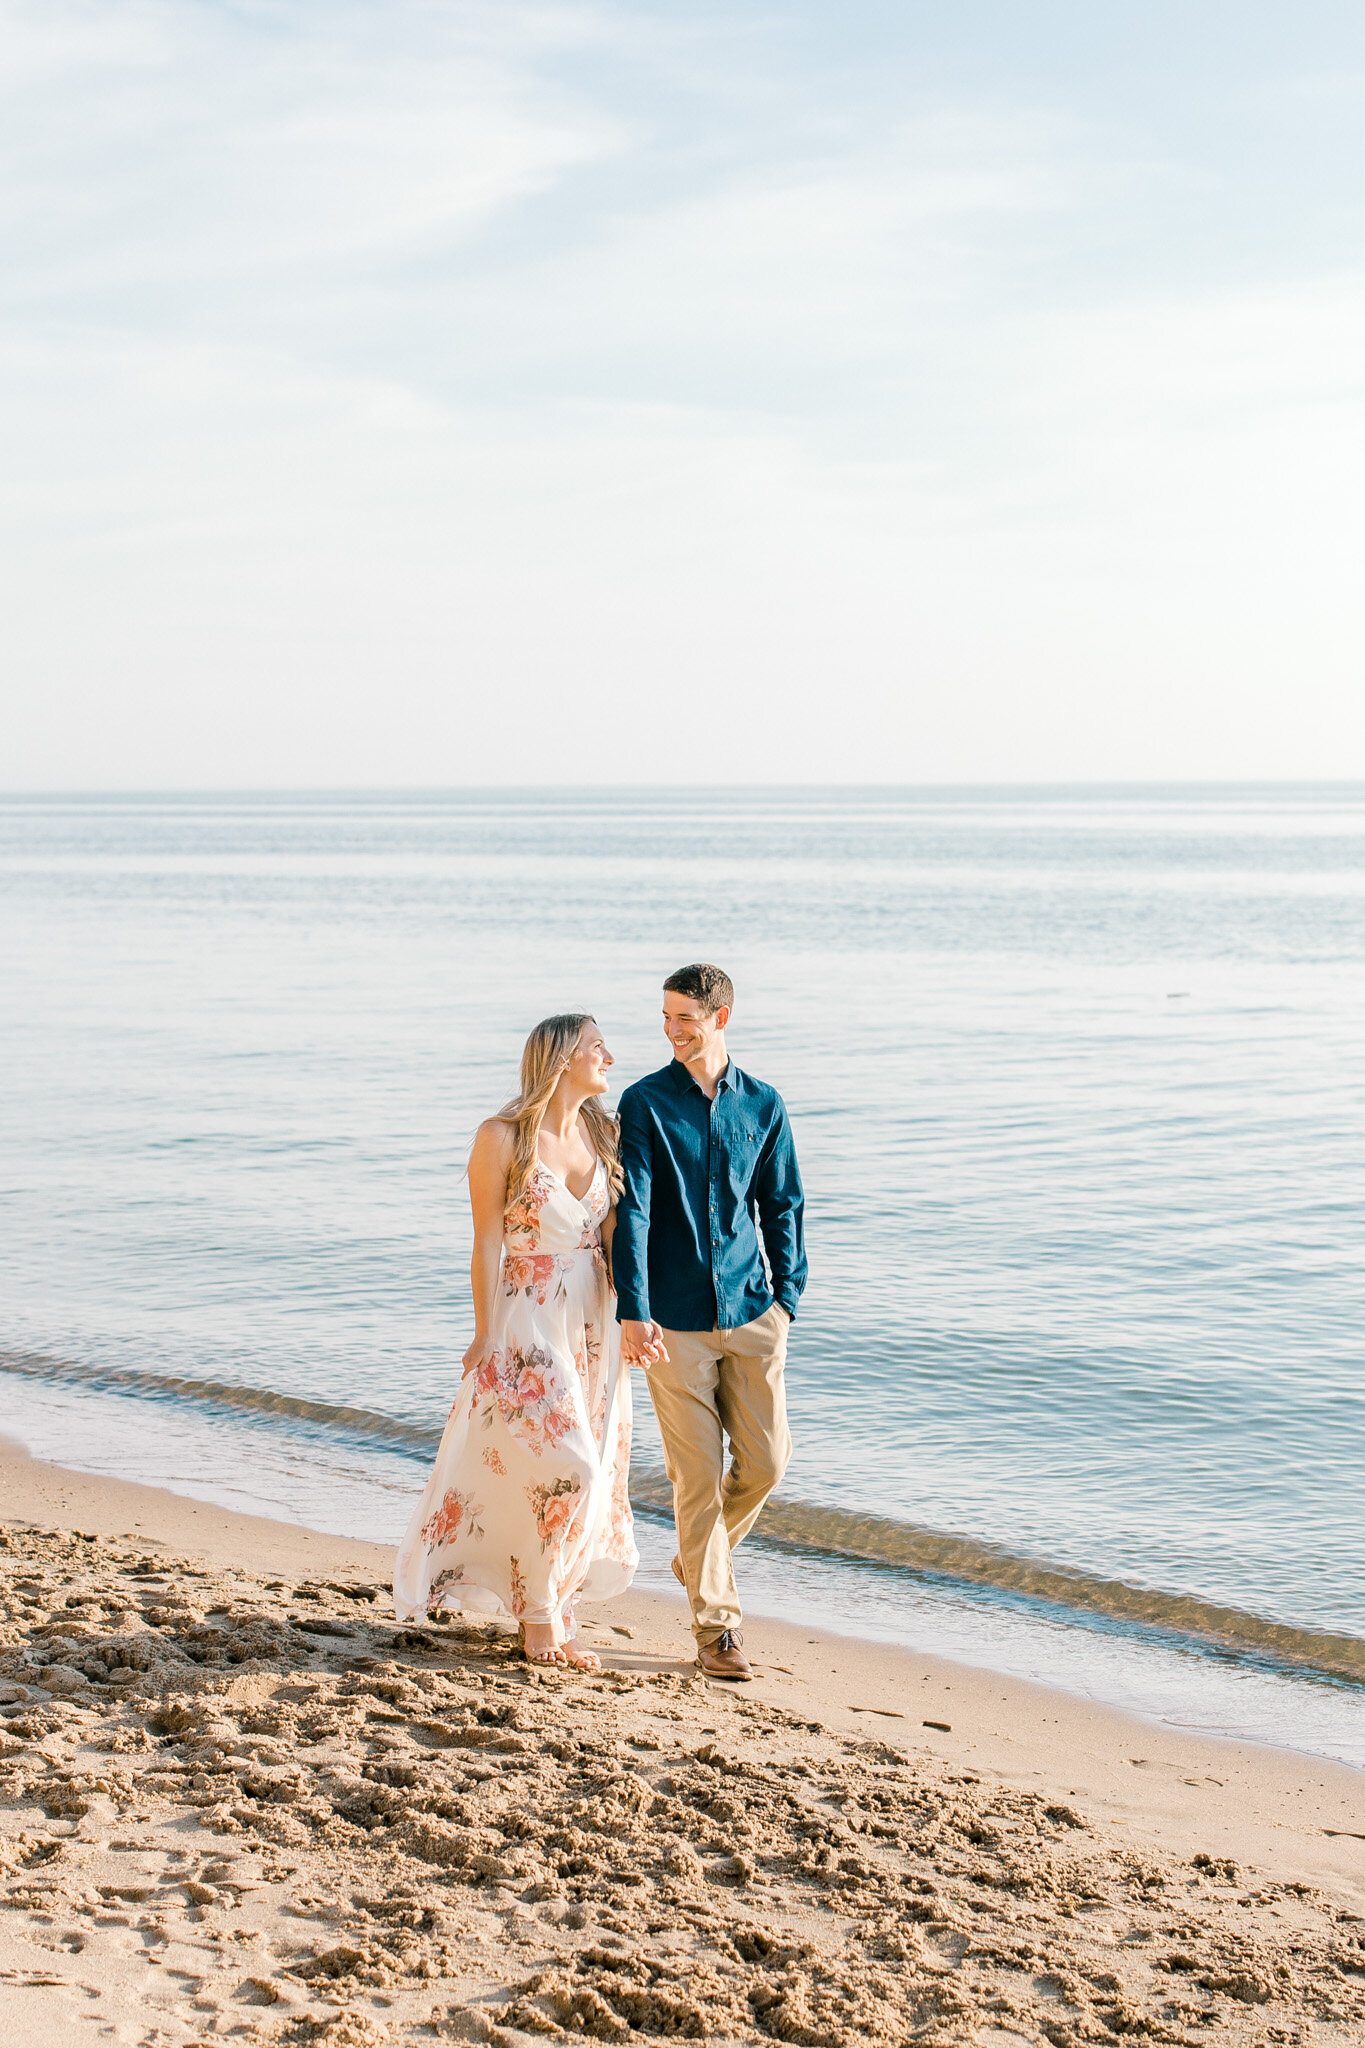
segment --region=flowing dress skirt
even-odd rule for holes
[[[628,1586],[638,1563],[628,1493],[631,1417],[630,1373],[622,1368],[614,1303],[597,1229],[609,1203],[601,1165],[581,1202],[542,1165],[508,1216],[492,1357],[480,1371],[466,1375],[457,1393],[430,1478],[398,1553],[393,1584],[397,1613],[407,1620],[445,1609],[550,1622],[577,1601],[605,1600]]]

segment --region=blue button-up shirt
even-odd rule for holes
[[[804,1196],[785,1105],[777,1092],[729,1063],[710,1100],[680,1061],[675,1060],[627,1089],[619,1107],[624,1192],[618,1204],[612,1251],[620,1320],[656,1321],[666,1328],[687,1332],[737,1328],[765,1313],[776,1298],[793,1318],[808,1274],[803,1239]],[[765,1274],[758,1231],[769,1268]]]

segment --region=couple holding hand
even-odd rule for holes
[[[606,1599],[628,1585],[638,1564],[628,1493],[632,1364],[645,1368],[672,1484],[678,1549],[673,1568],[689,1595],[699,1666],[710,1676],[741,1681],[753,1675],[741,1646],[732,1549],[751,1528],[790,1458],[783,1380],[787,1335],[806,1278],[802,1188],[785,1107],[777,1092],[736,1067],[725,1046],[734,988],[718,967],[695,963],[665,980],[663,1014],[672,1060],[625,1091],[616,1121],[601,1106],[613,1060],[591,1016],[557,1015],[534,1029],[523,1052],[520,1093],[477,1131],[468,1170],[475,1231],[472,1273],[476,1331],[431,1477],[398,1554],[393,1590],[401,1618],[421,1618],[440,1609],[514,1615],[530,1661],[594,1669],[599,1661],[578,1641],[574,1603]]]

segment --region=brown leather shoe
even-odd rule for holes
[[[736,1631],[725,1631],[711,1643],[697,1645],[697,1661],[703,1673],[709,1677],[733,1681],[752,1681],[754,1673],[741,1648],[742,1637]]]

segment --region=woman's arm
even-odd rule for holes
[[[608,1278],[614,1288],[614,1280],[612,1274],[612,1241],[615,1229],[616,1208],[614,1200],[600,1226],[600,1241],[607,1269]]]
[[[469,1160],[468,1179],[474,1229],[471,1277],[475,1324],[474,1339],[463,1357],[464,1374],[477,1370],[493,1355],[491,1331],[500,1269],[508,1175],[513,1153],[512,1129],[498,1119],[490,1119],[479,1127]]]

